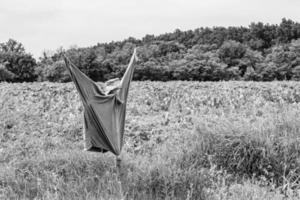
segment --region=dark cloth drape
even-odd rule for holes
[[[116,155],[120,154],[123,144],[124,127],[125,123],[126,105],[128,93],[134,70],[134,63],[136,59],[136,52],[134,51],[126,71],[121,80],[117,79],[113,79],[98,85],[92,80],[78,69],[65,55],[64,58],[66,67],[77,89],[84,107],[84,131],[85,149],[89,151],[105,152],[110,151]]]

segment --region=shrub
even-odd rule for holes
[[[8,70],[6,68],[4,65],[0,64],[0,81],[9,81],[13,80],[13,79],[15,76],[15,74],[14,74]]]

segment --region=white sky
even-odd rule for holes
[[[36,58],[40,56],[43,50],[54,50],[61,46],[68,48],[72,45],[83,47],[94,45],[98,43],[122,40],[131,36],[140,39],[147,34],[152,34],[156,35],[168,32],[172,32],[177,28],[184,30],[194,29],[199,27],[226,26],[247,26],[252,22],[256,22],[260,21],[266,23],[276,24],[280,23],[282,18],[285,17],[294,21],[300,22],[300,0],[146,0],[33,0],[0,0],[0,42],[4,42],[12,38],[22,43],[25,47],[26,51],[32,53]]]

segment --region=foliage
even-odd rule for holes
[[[5,43],[0,43],[0,63],[8,62],[7,69],[16,75],[11,81],[17,82],[38,80],[42,81],[65,82],[70,80],[60,66],[63,54],[67,55],[74,64],[92,79],[96,81],[105,81],[114,77],[121,77],[130,58],[133,48],[137,47],[140,60],[138,68],[135,73],[134,80],[154,80],[158,81],[181,80],[215,81],[226,80],[245,80],[260,81],[283,80],[298,80],[297,69],[293,69],[299,65],[300,24],[289,19],[283,18],[280,24],[265,24],[261,22],[252,23],[247,27],[205,27],[184,31],[177,29],[173,32],[159,35],[147,35],[141,39],[130,37],[122,41],[106,43],[99,43],[93,46],[84,48],[72,47],[68,49],[61,48],[52,52],[44,52],[38,63],[26,52],[22,44],[12,39]]]
[[[25,53],[25,49],[23,45],[23,44],[20,43],[15,40],[11,39],[10,39],[5,43],[0,43],[0,51],[3,52],[8,52],[21,53]]]
[[[65,65],[66,64],[62,61],[60,60],[53,63],[54,64],[44,65],[40,65],[35,69],[35,73],[37,73],[39,78],[39,81],[44,81],[61,82],[68,82],[70,81],[70,77],[66,70]]]
[[[177,29],[172,33],[168,33],[156,36],[151,35],[147,35],[140,40],[129,38],[121,42],[114,42],[102,44],[87,48],[73,49],[66,50],[66,52],[80,69],[94,80],[101,81],[107,80],[109,77],[122,76],[123,70],[129,59],[133,48],[138,46],[138,54],[141,59],[134,76],[134,80],[157,80],[161,81],[176,80],[194,80],[205,81],[238,80],[268,81],[273,80],[298,80],[294,68],[300,62],[296,61],[299,53],[295,53],[300,37],[300,24],[284,18],[279,25],[264,24],[260,22],[256,23],[251,23],[249,27],[225,27],[202,28],[194,30],[182,31]],[[55,58],[59,57],[57,53]]]
[[[0,81],[10,81],[14,78],[15,74],[14,74],[8,70],[6,69],[5,65],[1,64],[0,65]]]
[[[29,54],[25,53],[25,50],[22,44],[17,42],[17,41],[10,39],[8,42],[0,44],[0,64],[5,65],[6,70],[7,70],[14,75],[10,76],[10,80],[14,82],[32,81],[36,81],[36,76],[34,72],[34,68],[36,67],[36,62],[34,58]]]

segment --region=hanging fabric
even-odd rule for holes
[[[105,152],[110,151],[116,155],[120,155],[123,144],[124,127],[125,123],[126,105],[130,82],[131,82],[134,70],[134,64],[137,59],[136,54],[136,48],[134,52],[124,75],[123,76],[121,82],[118,78],[110,80],[104,83],[97,84],[82,72],[64,55],[64,59],[67,69],[77,89],[84,107],[84,131],[85,149],[89,151]]]

